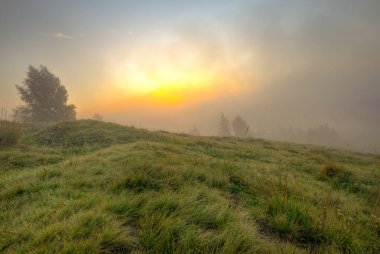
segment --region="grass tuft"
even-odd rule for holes
[[[342,166],[332,162],[329,163],[324,165],[323,165],[321,169],[321,173],[322,177],[331,178],[338,177],[342,175],[343,174],[343,170]]]
[[[299,205],[296,201],[292,200],[285,201],[278,198],[274,198],[269,201],[267,209],[268,218],[267,222],[272,231],[282,238],[293,241],[301,245],[319,245],[327,242],[327,237],[324,232],[324,231],[318,228],[316,224],[305,208]]]

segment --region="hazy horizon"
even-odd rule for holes
[[[326,124],[338,131],[349,147],[363,150],[380,149],[380,20],[380,1],[374,0],[357,1],[353,0],[291,1],[270,0],[234,1],[93,1],[3,0],[0,4],[0,105],[12,109],[22,104],[15,86],[23,81],[29,64],[36,67],[43,65],[60,78],[70,94],[69,102],[77,105],[77,118],[91,118],[94,113],[100,113],[106,120],[151,129],[185,132],[196,126],[205,135],[215,135],[220,113],[224,112],[231,121],[238,114],[249,123],[252,130],[275,130],[289,127],[307,129]]]

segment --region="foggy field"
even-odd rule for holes
[[[0,253],[81,254],[129,253],[138,254],[326,254],[380,254],[380,0],[197,0],[187,1],[169,0],[111,1],[75,0],[0,0]]]
[[[264,141],[259,139],[249,139],[210,137],[200,137],[162,132],[154,132],[91,120],[82,120],[50,124],[23,125],[21,139],[17,145],[0,148],[0,253],[310,253],[380,253],[379,197],[380,175],[379,169],[380,160],[378,156],[328,149],[316,146]]]

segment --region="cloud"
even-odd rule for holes
[[[58,39],[74,39],[75,37],[64,33],[62,32],[57,32],[53,34],[54,37]]]
[[[69,40],[87,36],[86,34],[82,33],[78,35],[73,35],[67,34],[63,32],[58,32],[51,34],[45,33],[41,33],[42,36],[45,36],[50,37],[51,36],[57,39],[65,39]]]

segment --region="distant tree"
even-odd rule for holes
[[[223,137],[227,136],[231,136],[231,131],[230,124],[229,120],[225,117],[223,113],[221,113],[220,124],[219,122],[218,131],[218,135]]]
[[[58,77],[53,74],[44,66],[42,66],[38,69],[30,65],[27,74],[27,76],[21,85],[15,85],[22,99],[27,104],[16,109],[14,113],[15,118],[23,121],[42,122],[48,122],[73,119],[77,118],[76,117],[75,105],[67,105],[68,95],[66,88],[61,83]]]
[[[232,127],[234,132],[237,137],[247,137],[248,135],[249,130],[249,126],[240,116],[236,116],[232,123]]]
[[[200,136],[201,135],[200,132],[197,127],[195,127],[193,128],[189,131],[190,136],[191,135],[196,136]]]
[[[104,121],[103,115],[102,117],[99,113],[95,113],[92,118],[93,120],[100,121]]]

